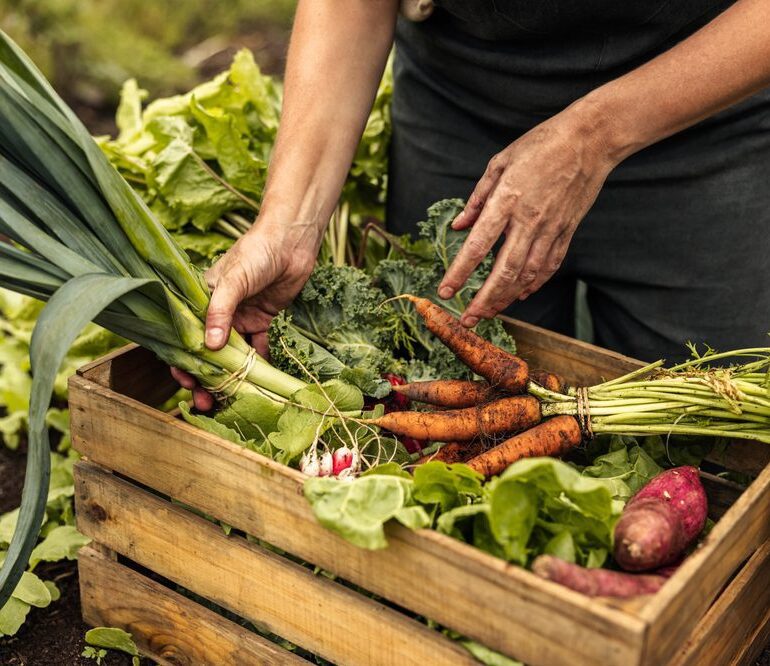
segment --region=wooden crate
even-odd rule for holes
[[[75,466],[78,528],[95,541],[79,558],[84,618],[88,623],[123,627],[133,634],[143,652],[166,664],[291,664],[302,659],[173,589],[175,585],[339,665],[476,664],[464,649],[415,619],[415,615],[430,618],[492,648],[533,665],[676,665],[748,663],[770,636],[770,447],[749,443],[736,444],[716,462],[759,475],[744,493],[716,477],[705,476],[717,525],[703,543],[656,595],[626,602],[587,598],[435,531],[388,526],[389,548],[373,552],[358,549],[319,525],[302,495],[302,474],[194,427],[154,408],[175,389],[166,369],[148,352],[131,346],[83,368],[69,383],[73,443],[84,459]],[[638,365],[634,360],[527,325],[512,323],[523,356],[576,382],[591,383],[623,373]],[[275,548],[235,535],[228,536],[201,511]],[[299,564],[298,559],[337,575],[337,581]],[[378,595],[377,601],[340,582],[346,581]]]

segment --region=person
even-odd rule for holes
[[[299,0],[288,54],[283,111],[262,206],[254,227],[208,271],[212,294],[207,320],[206,344],[215,350],[223,345],[232,324],[264,354],[268,321],[291,302],[310,275],[323,234],[342,187],[395,38],[393,125],[386,223],[393,232],[411,232],[431,202],[448,197],[467,197],[467,205],[452,226],[471,231],[436,292],[449,299],[484,257],[497,246],[493,270],[464,313],[461,322],[469,327],[502,311],[562,333],[573,334],[576,279],[585,280],[597,343],[641,359],[682,358],[688,339],[724,349],[763,344],[770,321],[770,289],[767,285],[770,245],[770,5],[766,0],[547,0],[436,0],[424,22],[398,18],[398,0]],[[195,401],[205,409],[212,399],[197,389]],[[192,378],[177,375],[186,386]]]

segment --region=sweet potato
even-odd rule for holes
[[[628,502],[615,528],[614,558],[621,567],[629,571],[645,571],[668,565],[679,559],[686,548],[693,543],[704,527],[707,516],[707,499],[696,467],[679,467],[664,472],[654,478]]]
[[[589,596],[628,597],[654,593],[665,583],[667,577],[654,574],[635,574],[602,569],[588,569],[549,555],[541,555],[535,559],[532,565],[532,571],[537,575]]]

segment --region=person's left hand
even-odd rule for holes
[[[473,227],[438,288],[439,297],[447,299],[452,297],[486,256],[501,235],[505,236],[490,275],[464,312],[461,321],[466,327],[472,327],[482,318],[491,318],[518,299],[522,300],[540,288],[560,267],[575,230],[595,200],[608,174],[615,165],[597,132],[585,122],[579,111],[572,107],[532,129],[491,159],[485,172],[470,197],[465,208],[451,225],[456,231]]]

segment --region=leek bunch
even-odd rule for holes
[[[82,328],[91,320],[154,351],[161,359],[196,376],[204,387],[227,394],[257,392],[283,402],[307,384],[270,366],[234,331],[222,351],[209,351],[204,344],[204,322],[210,294],[202,276],[136,193],[116,171],[85,128],[23,52],[0,31],[0,233],[12,242],[0,242],[0,286],[47,301],[32,337],[30,352],[33,376],[30,400],[28,462],[18,524],[0,573],[0,608],[6,603],[25,568],[43,519],[49,482],[50,452],[45,418],[57,370],[67,350]]]

